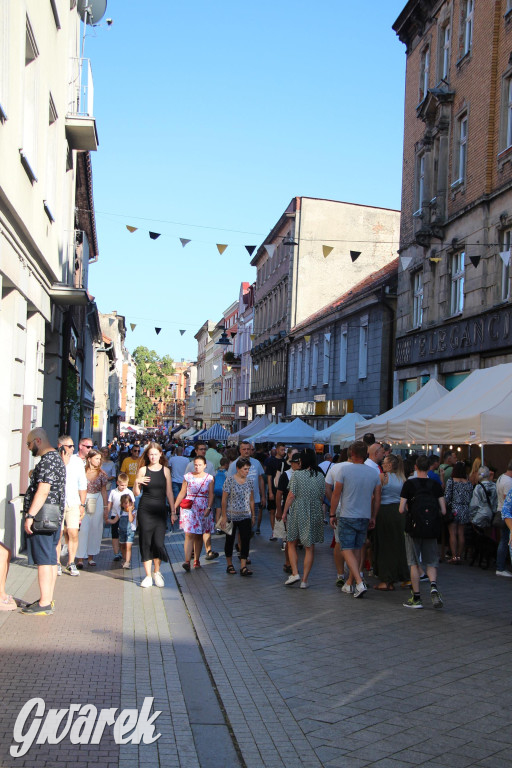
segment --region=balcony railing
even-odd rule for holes
[[[71,148],[83,151],[96,151],[98,144],[95,121],[93,110],[94,90],[92,72],[89,59],[79,58],[70,58],[70,72],[68,98],[68,106],[66,120],[66,131]]]

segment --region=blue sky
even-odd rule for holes
[[[94,107],[100,143],[99,151],[93,155],[94,191],[100,260],[90,268],[89,286],[101,312],[117,311],[138,327],[126,336],[129,350],[143,344],[175,359],[195,359],[197,348],[193,336],[205,319],[220,320],[222,311],[238,298],[240,283],[256,279],[245,245],[259,245],[295,195],[322,197],[391,208],[400,208],[405,62],[404,48],[391,28],[406,0],[351,2],[347,0],[261,0],[257,3],[157,0],[145,4],[131,0],[108,0],[107,14],[115,23],[88,30],[84,55],[91,59],[94,81]],[[230,245],[220,257],[216,242]],[[149,230],[162,233],[158,241],[149,239]],[[126,223],[140,228],[132,235],[126,230]],[[192,241],[183,249],[179,237]]]

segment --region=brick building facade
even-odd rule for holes
[[[407,58],[399,283],[397,308],[396,399],[402,401],[432,376],[451,389],[474,369],[512,360],[512,335],[510,331],[510,250],[512,223],[512,2],[501,0],[409,0],[393,27],[406,48]]]

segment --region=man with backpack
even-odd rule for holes
[[[429,461],[427,456],[421,455],[416,458],[416,477],[407,480],[402,487],[399,510],[401,514],[406,513],[405,538],[407,560],[410,568],[412,594],[410,599],[402,605],[407,608],[422,609],[423,605],[420,593],[420,580],[421,566],[425,569],[431,584],[431,598],[434,608],[442,608],[443,600],[437,586],[437,565],[439,556],[437,540],[441,530],[441,515],[446,515],[446,506],[441,485],[428,477]]]

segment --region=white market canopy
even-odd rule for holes
[[[291,422],[282,422],[279,424],[272,424],[261,432],[250,437],[250,442],[282,442],[290,445],[299,444],[303,444],[312,445],[315,431],[312,427],[297,417]]]
[[[361,439],[366,432],[373,433],[378,441],[410,443],[414,442],[406,438],[404,431],[403,421],[426,408],[436,404],[447,395],[448,391],[436,379],[430,379],[422,388],[409,398],[386,412],[372,419],[356,424],[355,435],[357,439]],[[437,443],[440,441],[430,440],[426,442]],[[398,422],[400,427],[394,428]],[[425,442],[422,438],[419,443]]]
[[[248,425],[237,432],[230,435],[230,442],[234,439],[241,441],[265,429],[270,426],[271,422],[267,415],[261,415],[248,424]]]
[[[340,445],[340,447],[346,447],[346,445],[355,441],[355,426],[357,422],[365,422],[365,418],[356,412],[354,413],[348,413],[340,419],[324,430],[314,432],[314,442],[332,445]]]
[[[512,444],[512,362],[474,371],[453,390],[436,403],[421,410],[416,410],[400,421],[393,424],[393,435],[400,433],[405,437],[405,442],[420,444]],[[396,436],[391,438],[396,442]]]

